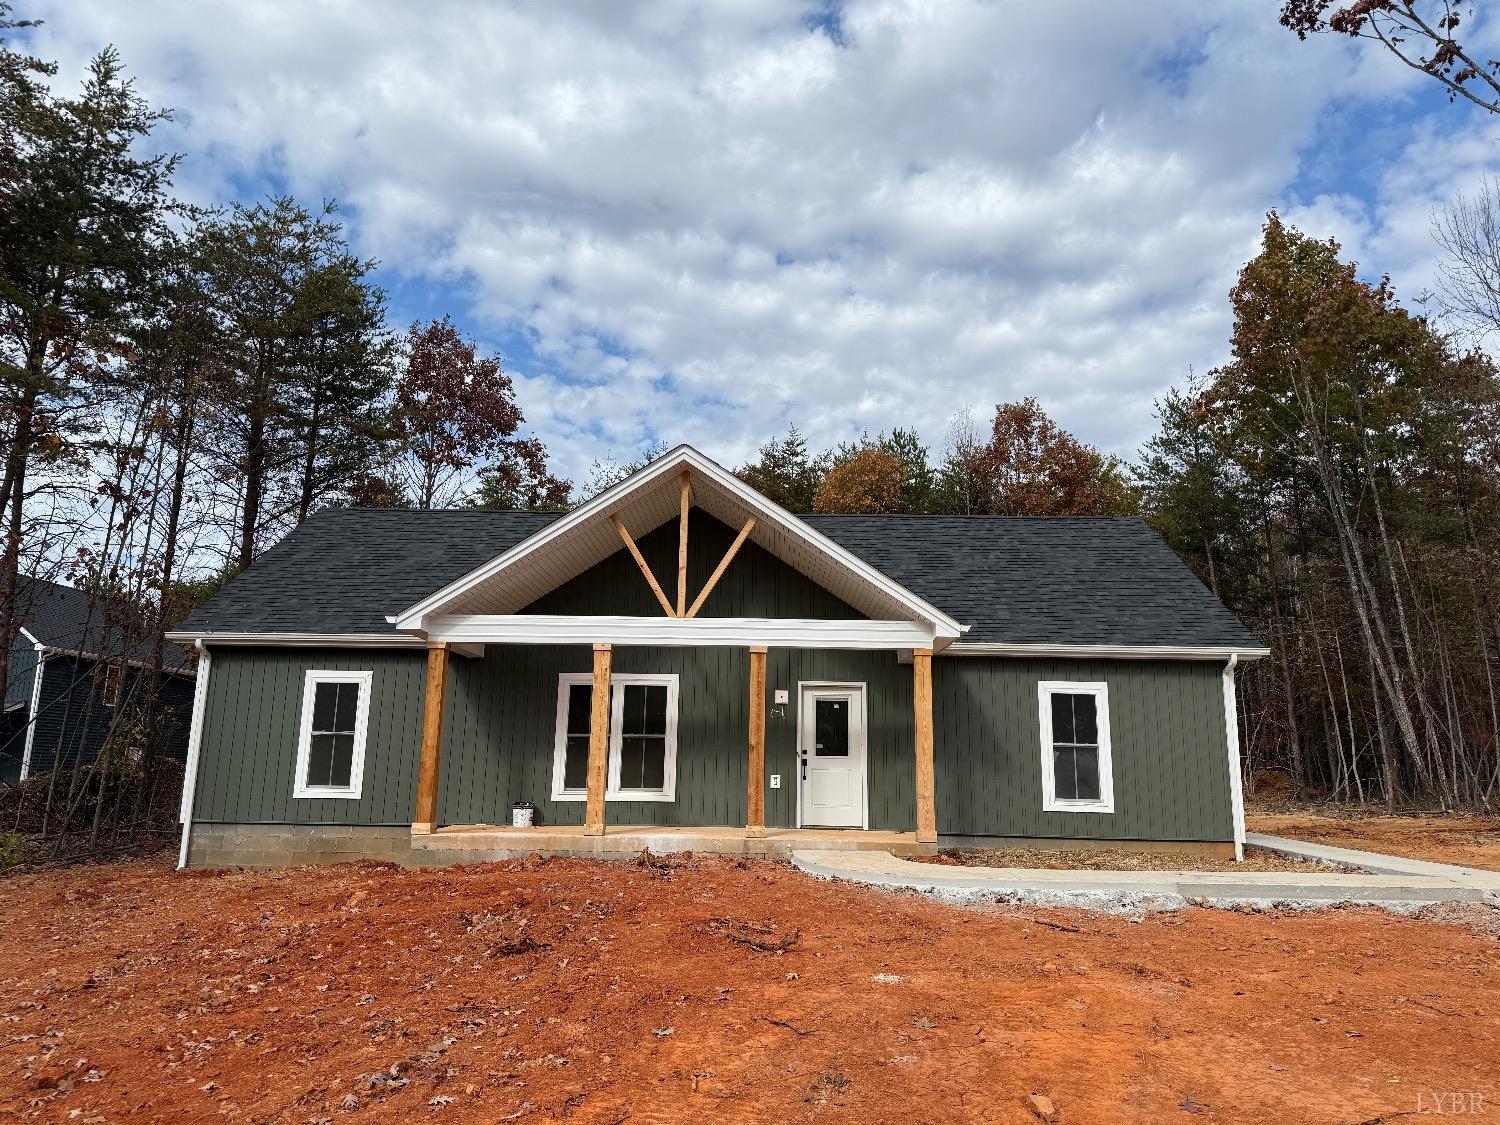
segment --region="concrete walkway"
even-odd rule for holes
[[[1500,891],[1500,872],[1413,859],[1366,851],[1343,848],[1257,833],[1246,833],[1246,844],[1293,858],[1357,868],[1378,874],[1444,879],[1478,887]]]
[[[1500,903],[1500,880],[1476,881],[1466,869],[1449,869],[1465,876],[1392,872],[1342,873],[1178,871],[1113,871],[989,868],[936,865],[897,858],[889,852],[793,852],[792,864],[812,875],[890,888],[907,888],[959,901],[1019,902],[1116,910],[1172,910],[1187,905],[1289,904],[1314,906],[1350,902],[1410,911],[1432,903],[1460,901]]]

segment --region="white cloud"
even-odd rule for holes
[[[180,107],[169,140],[188,154],[184,185],[211,200],[272,168],[299,194],[343,199],[361,249],[407,277],[435,279],[464,302],[458,319],[483,339],[523,332],[535,353],[512,359],[529,418],[575,476],[608,447],[624,453],[656,434],[736,463],[793,420],[819,444],[896,425],[915,425],[937,445],[954,410],[1034,394],[1084,438],[1129,454],[1150,429],[1150,400],[1188,369],[1222,360],[1228,333],[1227,293],[1269,207],[1282,206],[1313,233],[1336,233],[1412,272],[1425,260],[1425,210],[1462,176],[1423,170],[1427,161],[1484,169],[1494,148],[1478,135],[1458,142],[1415,110],[1374,193],[1288,199],[1324,112],[1371,98],[1427,106],[1400,65],[1331,38],[1299,45],[1261,0],[1107,5],[856,0],[842,8],[843,46],[807,21],[822,5],[781,3],[694,4],[333,2],[211,6],[180,0],[125,6],[106,0],[73,0],[51,13],[36,46],[74,68],[103,42],[114,41],[152,99]]]

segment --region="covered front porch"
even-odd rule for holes
[[[412,835],[456,842],[479,830],[457,824],[509,820],[509,805],[468,803],[453,786],[483,770],[492,794],[497,771],[509,770],[511,799],[535,801],[548,815],[529,850],[602,850],[579,840],[607,838],[609,851],[640,851],[633,838],[744,854],[786,850],[785,833],[830,828],[884,831],[880,847],[936,844],[932,655],[962,631],[955,622],[689,450],[682,450],[575,511],[519,546],[391,619],[396,628],[427,642],[425,699]],[[442,761],[455,676],[460,696],[492,698],[484,722],[469,724],[450,752],[493,743],[483,767],[446,770]],[[841,809],[813,791],[835,774],[840,753],[861,796]],[[846,848],[854,834],[841,830],[821,842]],[[549,781],[534,768],[542,758],[555,763]],[[773,723],[771,769],[767,768],[767,721]]]
[[[472,833],[530,832],[530,849],[564,852],[581,849],[555,837],[615,837],[608,851],[640,851],[620,841],[631,834],[698,835],[701,842],[661,847],[779,855],[782,843],[747,849],[722,844],[724,839],[785,841],[794,832],[814,846],[850,847],[856,838],[929,845],[937,843],[930,650],[745,646],[682,644],[489,644],[484,658],[457,655],[451,642],[435,641],[428,647],[412,835],[454,841]],[[622,778],[622,706],[642,684],[666,680],[672,688],[650,688],[668,699],[671,734],[664,791],[656,795],[626,786]],[[850,774],[855,797],[842,809],[820,798],[822,784]],[[534,802],[540,822],[535,829],[510,829],[511,801]],[[830,733],[850,739],[832,760],[821,756]],[[838,715],[840,730],[825,729],[824,711]]]

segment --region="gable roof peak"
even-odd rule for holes
[[[514,614],[551,589],[622,549],[613,521],[628,518],[634,535],[642,535],[678,516],[681,500],[679,476],[685,472],[695,505],[732,526],[745,526],[749,539],[873,618],[915,620],[931,624],[939,637],[952,641],[966,630],[957,621],[760,493],[692,446],[682,443],[480,566],[422,599],[395,617],[398,629],[420,632],[428,618],[441,614]]]

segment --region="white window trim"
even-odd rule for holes
[[[1114,813],[1112,758],[1107,684],[1102,682],[1042,681],[1038,685],[1043,796],[1043,810],[1050,812],[1077,812]],[[1095,696],[1099,746],[1100,800],[1060,799],[1056,797],[1051,709],[1051,696],[1058,693],[1073,694],[1089,694]]]
[[[314,670],[306,671],[294,779],[294,798],[360,799],[361,795],[373,671]],[[306,774],[309,762],[314,704],[317,686],[324,683],[355,683],[359,686],[349,784],[345,786],[314,786],[306,784]]]
[[[103,667],[103,676],[100,699],[102,706],[113,709],[118,706],[123,685],[124,670],[120,662],[112,659],[104,662]],[[113,690],[111,693],[111,682],[113,678]]]
[[[610,734],[606,790],[606,801],[675,802],[678,711],[678,674],[611,674]],[[619,782],[623,711],[620,700],[625,685],[665,685],[668,691],[663,791],[621,790]],[[576,685],[593,685],[592,673],[561,673],[559,679],[555,726],[552,800],[562,802],[583,802],[587,800],[586,789],[564,789],[567,730],[568,689]]]

